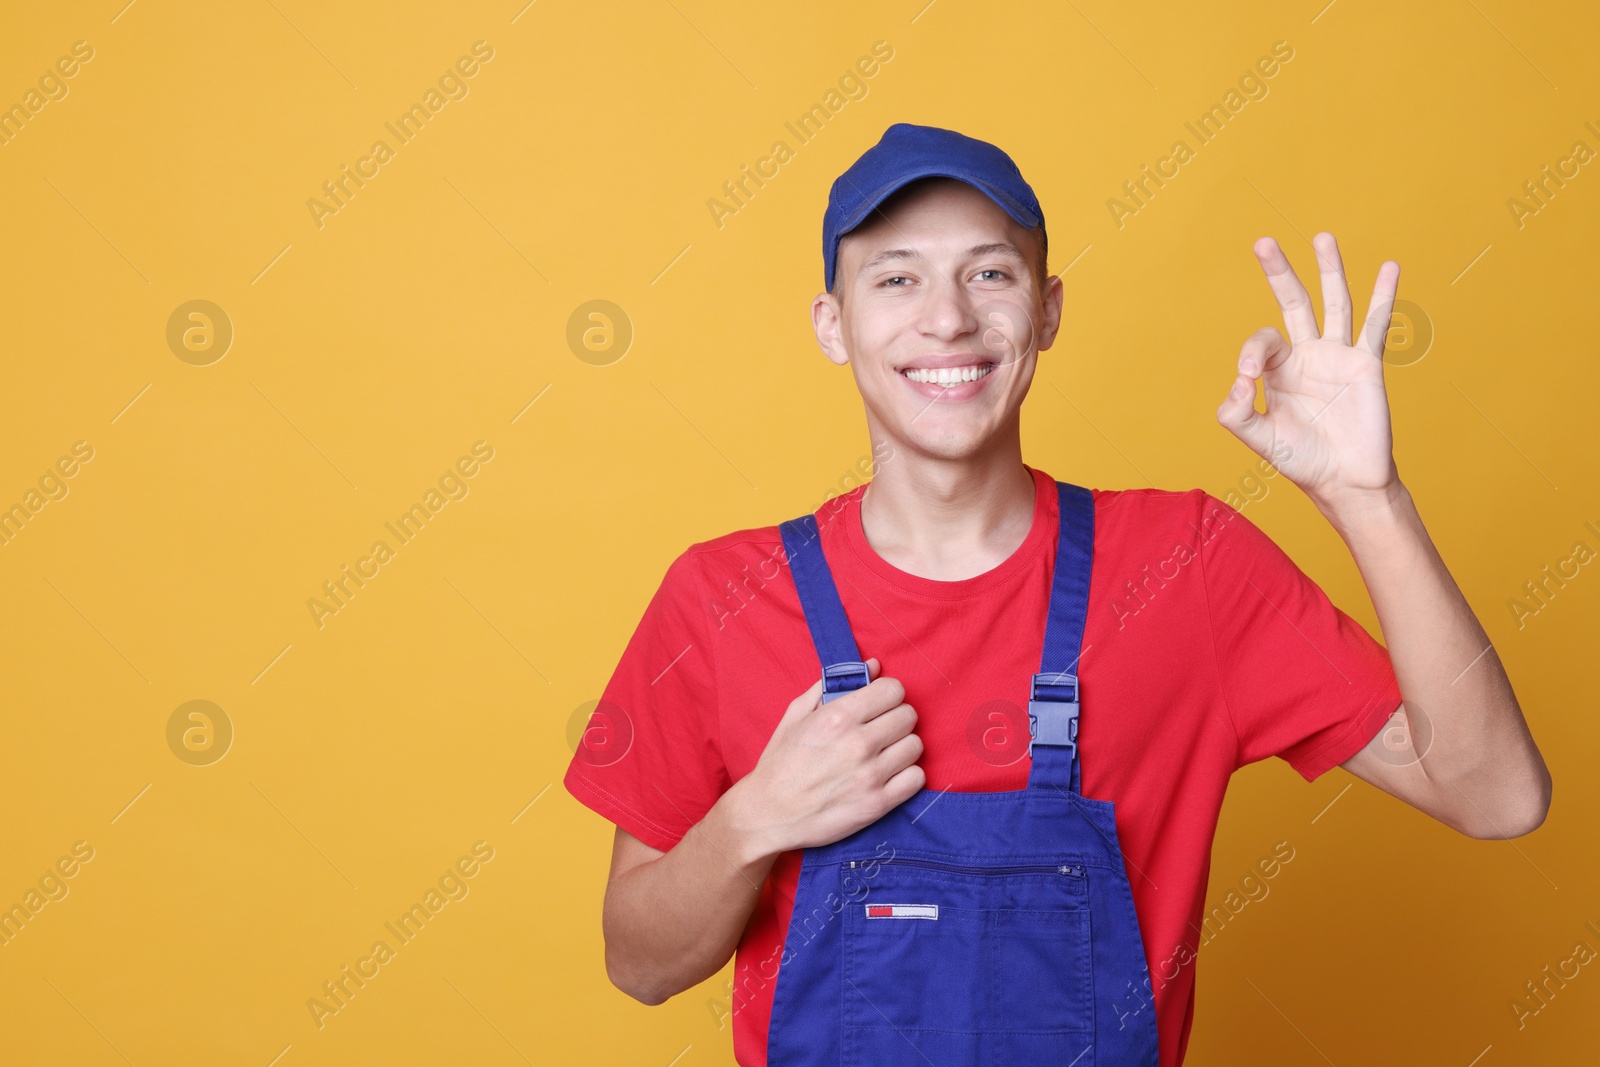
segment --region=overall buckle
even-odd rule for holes
[[[1030,736],[1029,755],[1034,744],[1076,748],[1078,732],[1079,704],[1078,680],[1075,675],[1064,672],[1042,672],[1033,676],[1028,707]]]
[[[855,661],[849,661],[840,663],[825,665],[823,669],[823,689],[820,703],[827,703],[847,693],[866,686],[870,681],[870,672],[865,662]]]

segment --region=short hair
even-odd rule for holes
[[[1027,231],[1037,236],[1039,248],[1035,269],[1036,275],[1036,287],[1042,298],[1049,275],[1048,264],[1048,238],[1045,226],[1041,223]],[[931,181],[947,180],[954,181],[960,180],[936,175],[917,179],[896,190],[873,210],[875,214],[880,214],[908,194],[911,190]],[[835,296],[839,296],[839,257],[836,255],[833,284],[828,293]],[[844,237],[849,233],[841,236],[841,244]]]

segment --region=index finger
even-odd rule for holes
[[[1290,343],[1296,345],[1318,337],[1316,318],[1308,293],[1296,275],[1276,240],[1270,237],[1263,237],[1255,243],[1254,250],[1282,311]]]
[[[805,691],[794,700],[797,706],[803,706],[809,710],[814,710],[823,706],[824,684],[825,680],[822,675]],[[870,657],[862,661],[867,669],[869,681],[866,685],[834,693],[834,699],[843,699],[870,687],[881,676],[881,663],[876,657]]]
[[[905,687],[899,679],[881,675],[874,678],[864,687],[841,694],[838,700],[849,709],[849,717],[859,723],[866,723],[905,703],[906,695]]]

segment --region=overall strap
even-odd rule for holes
[[[821,699],[823,703],[868,684],[870,678],[867,666],[862,660],[823,551],[815,516],[808,514],[779,524],[791,572],[811,635],[822,666],[823,688]]]
[[[1028,710],[1031,735],[1029,788],[1081,792],[1077,744],[1080,698],[1078,668],[1086,620],[1093,552],[1094,510],[1092,490],[1058,481],[1059,532],[1040,672],[1032,677]]]

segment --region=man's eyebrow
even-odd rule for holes
[[[906,260],[920,258],[922,254],[913,249],[901,248],[897,249],[888,249],[880,251],[864,262],[860,269],[865,270],[881,263],[893,260]]]
[[[1003,255],[1027,263],[1026,257],[1013,245],[1007,242],[996,242],[972,246],[967,251],[967,257],[976,257],[990,255]],[[860,269],[864,271],[882,263],[897,260],[908,260],[921,258],[921,253],[914,249],[904,248],[894,248],[880,251],[864,262]]]
[[[1026,263],[1026,258],[1014,245],[1004,242],[975,245],[968,250],[968,255],[974,257],[999,254],[1008,256]]]

